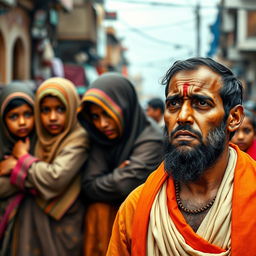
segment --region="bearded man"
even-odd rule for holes
[[[165,75],[163,82],[166,86],[166,108],[165,112],[166,148],[164,161],[145,183],[132,192],[120,208],[114,225],[107,255],[116,256],[125,256],[129,255],[138,256],[179,256],[191,255],[196,256],[217,255],[248,256],[255,255],[256,249],[256,162],[229,141],[241,123],[243,116],[242,98],[243,88],[241,84],[229,69],[209,58],[192,58],[187,60],[175,62]]]

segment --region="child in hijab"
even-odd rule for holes
[[[14,147],[12,154],[19,160],[11,173],[11,183],[15,185],[20,189],[35,188],[35,196],[27,196],[20,208],[14,229],[15,229],[11,252],[15,255],[45,255],[58,256],[81,255],[83,226],[82,225],[84,213],[84,208],[78,197],[80,192],[81,184],[79,171],[84,162],[87,158],[89,145],[87,134],[77,121],[76,113],[79,102],[79,98],[74,85],[69,80],[62,78],[52,78],[45,81],[38,89],[36,93],[35,104],[35,119],[38,138],[35,148],[35,156],[29,155],[27,150],[29,146],[28,141],[19,141]]]
[[[158,165],[162,161],[163,139],[161,129],[154,123],[148,120],[142,108],[139,103],[135,89],[131,82],[123,76],[113,73],[106,73],[94,81],[84,96],[78,112],[78,117],[79,121],[88,132],[92,142],[92,147],[88,161],[83,172],[82,189],[82,196],[84,201],[88,206],[86,213],[85,224],[85,230],[84,255],[95,255],[93,256],[105,255],[110,237],[113,223],[118,208],[121,203],[132,190],[144,182],[148,176]]]
[[[13,82],[13,83],[6,85],[1,92],[0,101],[0,141],[1,145],[0,150],[0,207],[0,255],[9,255],[8,249],[15,217],[19,205],[24,197],[24,193],[20,192],[13,184],[11,186],[9,173],[16,163],[16,159],[11,155],[13,147],[18,140],[24,140],[29,137],[31,141],[31,147],[32,149],[35,139],[34,124],[34,92],[27,86],[18,82]]]
[[[256,129],[256,119],[255,114],[251,111],[244,109],[244,118],[240,126],[230,141],[237,145],[241,150],[246,152],[248,154],[255,160],[256,160],[256,143],[255,139]]]

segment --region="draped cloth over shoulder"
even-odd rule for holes
[[[230,144],[236,150],[237,156],[237,161],[235,166],[234,175],[232,201],[231,232],[231,251],[230,255],[235,256],[247,256],[254,255],[256,249],[256,245],[254,242],[256,234],[255,228],[256,226],[256,221],[254,217],[256,201],[256,191],[255,187],[256,177],[256,163],[246,154],[239,150],[237,146]],[[139,201],[138,201],[133,223],[132,244],[132,255],[137,256],[135,255],[141,256],[146,255],[147,239],[148,226],[151,207],[159,190],[167,179],[169,177],[164,170],[164,166],[162,165],[151,175],[143,188]],[[197,241],[193,246],[199,250],[209,252],[210,248],[213,250],[212,253],[221,254],[221,249],[217,247],[213,247],[201,239],[199,241],[195,234],[193,239],[193,232],[189,229],[187,224],[184,225],[180,227],[179,225],[181,234],[190,242]],[[177,211],[177,204],[175,200],[168,206],[169,212],[171,208],[176,209],[170,211]],[[171,195],[175,197],[174,193],[170,192]],[[174,189],[173,185],[168,188]],[[242,243],[241,241],[246,241],[246,243]]]

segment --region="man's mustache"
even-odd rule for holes
[[[169,141],[173,139],[175,133],[176,133],[181,130],[189,131],[190,132],[194,134],[200,139],[202,140],[202,134],[199,132],[195,130],[190,126],[192,125],[186,124],[184,125],[180,125],[176,127],[174,131],[172,131],[169,135],[168,132],[166,125],[165,128],[165,135],[169,140]]]

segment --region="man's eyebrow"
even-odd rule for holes
[[[214,103],[213,99],[211,97],[203,95],[195,94],[193,94],[189,96],[189,98],[197,100],[212,101],[210,102]]]
[[[174,94],[176,95],[168,96],[166,99],[166,101],[175,100],[183,98],[182,97],[182,95],[178,94]]]
[[[188,98],[197,100],[212,101],[210,102],[214,103],[213,99],[211,97],[203,95],[195,94],[191,94],[193,95],[189,95]],[[183,96],[179,94],[174,94],[176,95],[169,96],[166,98],[166,102],[169,101],[174,100],[178,100],[183,98]]]

